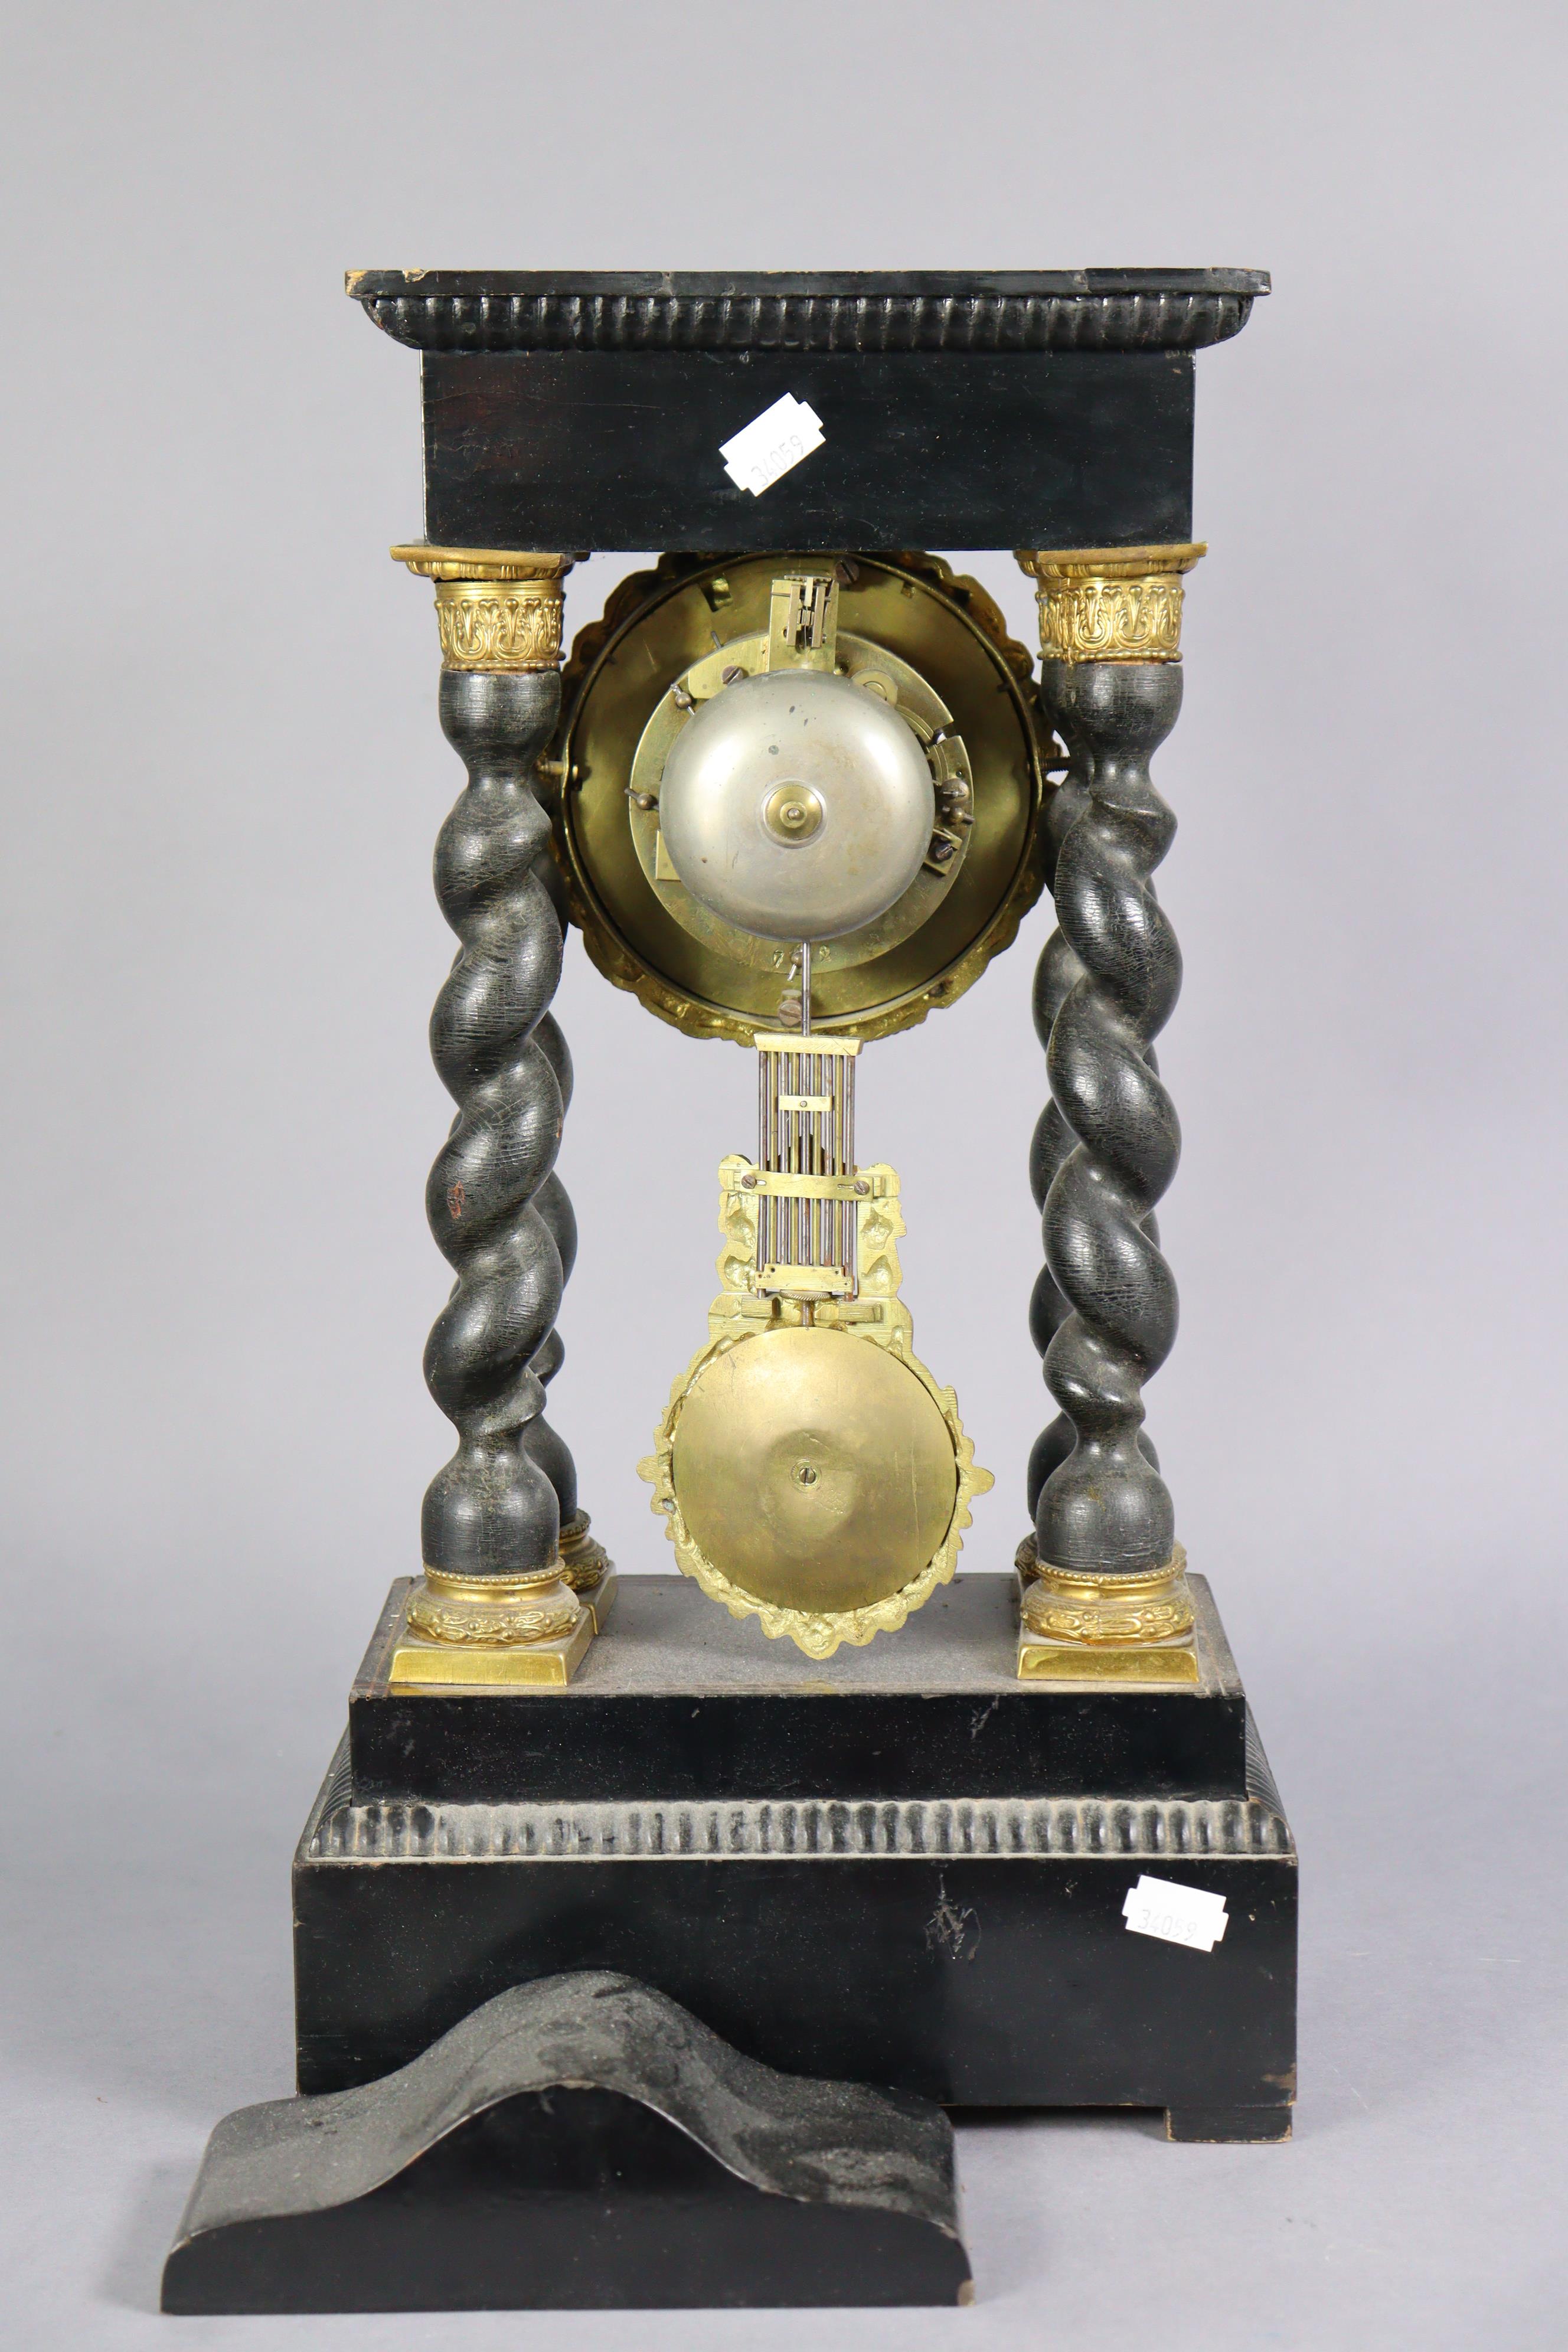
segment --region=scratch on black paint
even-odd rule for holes
[[[944,1878],[939,1876],[938,1903],[924,1929],[928,1948],[952,1959],[974,1959],[982,1930],[975,1911],[968,1906],[954,1906],[946,1895]]]

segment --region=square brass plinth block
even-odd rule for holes
[[[1202,1677],[1194,1642],[1192,1636],[1160,1644],[1102,1644],[1092,1646],[1044,1640],[1021,1626],[1019,1633],[1016,1672],[1020,1680],[1047,1681],[1056,1685],[1101,1686],[1108,1684],[1129,1688],[1197,1685]]]
[[[595,1639],[604,1609],[586,1605],[574,1628],[564,1634],[537,1643],[444,1643],[428,1640],[409,1632],[405,1619],[395,1638],[387,1675],[392,1685],[452,1689],[504,1686],[538,1688],[566,1687]]]
[[[1035,1631],[1019,1613],[1016,1674],[1020,1680],[1047,1683],[1056,1687],[1153,1689],[1196,1685],[1205,1678],[1198,1650],[1205,1638],[1205,1611],[1197,1596],[1196,1621],[1189,1630],[1158,1643],[1103,1642],[1091,1643],[1052,1637]],[[1021,1612],[1028,1585],[1022,1571],[1016,1590]]]

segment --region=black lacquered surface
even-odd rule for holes
[[[1186,541],[1192,530],[1193,359],[1184,352],[953,353],[573,350],[473,354],[431,352],[424,358],[426,538],[441,545],[618,550],[672,547],[689,551],[1089,546]],[[812,407],[822,422],[824,443],[758,497],[731,482],[720,449],[786,394]]]

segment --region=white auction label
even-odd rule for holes
[[[725,469],[736,486],[757,497],[824,443],[821,421],[810,406],[785,394],[720,448]]]
[[[1128,1891],[1122,1908],[1129,1930],[1208,1952],[1224,1937],[1228,1921],[1223,1895],[1142,1874],[1135,1886]]]

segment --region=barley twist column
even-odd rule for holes
[[[468,770],[468,784],[443,826],[434,860],[437,901],[461,944],[430,1022],[432,1055],[458,1111],[426,1188],[431,1230],[454,1271],[454,1289],[426,1345],[425,1371],[431,1392],[458,1432],[457,1451],[429,1486],[423,1507],[423,1574],[408,1606],[410,1633],[452,1652],[450,1671],[422,1659],[417,1679],[467,1679],[479,1655],[563,1642],[582,1632],[583,1607],[562,1567],[563,1500],[576,1511],[574,1473],[563,1441],[540,1424],[543,1383],[561,1360],[554,1327],[563,1284],[563,1246],[575,1243],[569,1202],[552,1177],[571,1066],[549,1009],[561,973],[562,931],[554,904],[534,868],[549,845],[549,821],[535,794],[535,766],[559,716],[563,556],[404,547],[394,555],[435,582],[442,652],[440,723]]]
[[[1056,866],[1061,844],[1087,798],[1087,760],[1083,743],[1070,735],[1064,713],[1051,705],[1041,691],[1043,713],[1068,750],[1068,765],[1042,814],[1047,841],[1047,887],[1054,892]],[[1042,1048],[1047,1049],[1057,1013],[1082,972],[1076,955],[1058,926],[1050,935],[1037,962],[1033,987],[1033,1018]],[[1030,1148],[1029,1178],[1033,1199],[1042,1216],[1052,1181],[1076,1141],[1054,1099],[1047,1099],[1035,1128]],[[1032,1522],[1042,1486],[1072,1449],[1074,1437],[1071,1423],[1061,1412],[1042,1431],[1029,1454],[1026,1501]],[[1042,1358],[1070,1308],[1052,1276],[1048,1262],[1042,1265],[1029,1304],[1029,1328],[1036,1349]],[[1033,1569],[1033,1537],[1028,1538],[1026,1559],[1021,1553],[1020,1565]]]
[[[523,1426],[523,1444],[530,1456],[550,1479],[556,1494],[560,1518],[560,1548],[565,1580],[580,1594],[593,1601],[601,1625],[605,1576],[613,1566],[604,1547],[590,1533],[590,1515],[579,1506],[575,1465],[567,1445],[544,1417],[542,1407],[536,1418]],[[563,1285],[570,1279],[577,1251],[577,1225],[571,1200],[557,1172],[552,1170],[534,1196],[533,1205],[554,1239],[561,1262]],[[552,1013],[542,1014],[532,1035],[553,1070],[561,1096],[563,1117],[570,1108],[574,1081],[572,1059],[564,1036]],[[545,1391],[561,1369],[566,1352],[559,1334],[552,1327],[533,1360],[532,1369]],[[560,889],[559,871],[548,856],[536,869],[564,923],[564,891]]]
[[[1031,1171],[1042,1206],[1046,1265],[1031,1317],[1060,1416],[1042,1435],[1030,1463],[1035,1538],[1021,1554],[1028,1672],[1192,1680],[1191,1610],[1171,1498],[1143,1431],[1142,1386],[1168,1356],[1178,1321],[1175,1282],[1157,1244],[1152,1213],[1175,1171],[1180,1128],[1152,1051],[1180,992],[1180,951],[1151,881],[1174,835],[1174,819],[1151,782],[1148,763],[1179,713],[1181,578],[1204,551],[1186,547],[1024,553],[1019,560],[1039,581],[1043,704],[1069,743],[1074,761],[1058,800],[1054,882],[1058,929],[1042,959],[1035,1010],[1047,1044],[1052,1101],[1037,1129]]]

